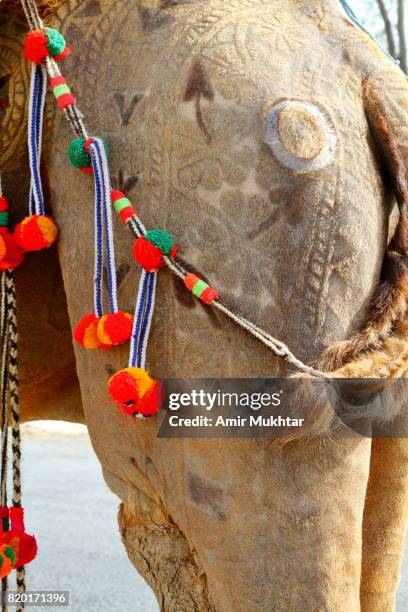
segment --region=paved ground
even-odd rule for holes
[[[87,436],[63,436],[55,434],[52,438],[48,436],[24,436],[23,494],[26,501],[26,527],[38,537],[39,553],[37,559],[27,569],[27,590],[70,590],[70,612],[158,612],[158,606],[151,590],[132,567],[126,556],[118,531],[116,518],[118,505],[118,500],[108,489],[103,481],[99,464],[92,450]],[[36,607],[31,607],[26,610],[41,610]],[[63,612],[64,608],[51,608]]]
[[[77,435],[78,428],[65,426],[67,432],[63,435],[60,430],[47,433],[35,426],[29,425],[32,433],[27,432],[24,438],[23,492],[26,502],[26,514],[29,531],[36,534],[39,545],[39,555],[27,572],[28,590],[69,590],[71,599],[70,612],[158,612],[158,606],[150,589],[132,568],[121,543],[116,521],[118,501],[109,491],[103,481],[99,465],[90,446],[87,435]],[[406,558],[404,572],[398,599],[397,612],[408,610],[408,561]],[[65,608],[51,608],[62,612]]]

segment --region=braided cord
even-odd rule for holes
[[[305,364],[295,356],[285,344],[274,338],[228,306],[218,298],[211,303],[216,308],[222,312],[238,325],[250,333],[272,351],[276,356],[284,359],[296,369],[306,374],[321,377],[328,378],[327,374]],[[64,109],[64,114],[75,134],[81,138],[88,138],[88,134],[82,120],[82,114],[74,103]],[[34,0],[21,0],[22,5],[25,12],[30,29],[35,30],[43,27],[43,23],[38,13]],[[135,237],[145,236],[146,231],[144,225],[136,214],[126,222]],[[180,262],[165,256],[164,261],[166,265],[175,275],[184,280],[187,272]],[[48,74],[50,78],[61,75],[58,65],[52,58],[47,57],[45,63]]]
[[[16,310],[16,299],[14,278],[12,270],[2,272],[0,288],[0,318],[1,340],[1,379],[0,383],[1,395],[1,465],[0,506],[7,506],[7,461],[8,439],[8,406],[10,403],[11,413],[12,447],[13,485],[12,502],[14,507],[21,507],[21,467],[20,409],[18,383],[18,336]],[[16,571],[17,592],[21,594],[25,592],[25,567],[19,567]],[[6,592],[8,587],[7,576],[2,581],[2,593]],[[24,603],[19,603],[16,608],[17,612],[21,612],[24,608]],[[7,612],[7,608],[2,602],[2,611]]]
[[[12,451],[13,485],[12,502],[15,507],[21,507],[21,446],[20,423],[19,381],[18,372],[18,335],[16,305],[16,294],[14,276],[12,271],[8,269],[5,273],[7,304],[7,321],[9,345],[8,365],[9,394],[11,413]],[[16,578],[17,592],[21,594],[25,592],[25,568],[23,566],[16,568]],[[16,608],[17,612],[21,612],[25,607],[24,603],[19,603]]]
[[[7,321],[7,307],[6,284],[6,272],[2,272],[1,277],[0,302],[1,350],[1,371],[0,375],[1,411],[1,465],[0,488],[0,506],[7,506],[7,446],[8,390],[8,344]]]
[[[7,402],[8,398],[8,368],[7,364],[8,350],[7,317],[6,278],[6,272],[2,272],[1,278],[0,299],[0,310],[1,348],[1,380],[0,384],[1,392],[1,466],[0,489],[0,506],[7,507],[7,460],[8,438],[8,406]],[[3,597],[8,589],[8,577],[4,576],[1,582],[1,589]],[[7,606],[2,598],[2,612],[7,612]]]
[[[7,313],[9,344],[8,371],[10,404],[11,412],[12,445],[13,467],[13,506],[17,507],[21,507],[21,472],[20,468],[21,460],[20,414],[18,367],[18,335],[16,311],[16,297],[14,277],[12,271],[6,271]]]

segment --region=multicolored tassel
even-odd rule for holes
[[[58,230],[52,217],[46,216],[40,169],[43,123],[47,78],[46,69],[40,65],[33,64],[31,78],[28,129],[28,145],[31,180],[29,202],[29,216],[16,226],[14,234],[17,244],[25,251],[37,251],[51,246],[57,238]]]
[[[18,244],[14,235],[10,233],[8,228],[9,214],[9,208],[7,198],[4,196],[0,195],[0,271],[2,271],[16,268],[23,260],[25,254]]]
[[[95,185],[95,253],[94,276],[94,312],[86,315],[78,324],[74,332],[74,339],[86,349],[107,349],[125,342],[130,339],[132,332],[133,316],[118,309],[115,252],[112,223],[111,192],[107,155],[104,144],[101,139],[92,138],[87,140],[87,150],[91,161]],[[108,289],[109,313],[104,314],[103,301],[103,271],[104,247],[106,254]]]
[[[137,418],[147,418],[159,412],[164,398],[164,388],[159,382],[151,378],[146,369],[146,359],[147,347],[154,310],[157,279],[157,272],[147,272],[144,268],[141,273],[135,311],[128,367],[112,376],[108,384],[108,391],[112,398],[118,405],[123,413]]]
[[[44,27],[29,33],[25,40],[24,47],[25,57],[30,61],[38,65],[42,65],[47,57],[51,57],[56,61],[60,61],[69,55],[71,51],[67,46],[64,38],[60,32],[50,27]]]
[[[144,236],[136,239],[133,250],[133,256],[136,262],[140,264],[147,272],[157,271],[164,266],[164,256],[175,257],[177,250],[172,236],[163,230],[149,230]]]

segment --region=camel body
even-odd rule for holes
[[[146,225],[171,231],[182,253],[229,301],[291,347],[299,357],[310,362],[333,342],[347,338],[362,323],[380,274],[389,231],[392,195],[373,111],[379,102],[405,156],[408,92],[406,80],[367,36],[350,23],[335,1],[221,0],[158,3],[96,0],[62,2],[49,23],[62,31],[75,54],[62,67],[86,117],[89,131],[108,139],[113,183],[133,199]],[[286,610],[392,610],[403,548],[401,533],[405,527],[408,452],[404,442],[325,436],[281,446],[267,440],[157,440],[157,421],[136,422],[119,414],[106,398],[106,378],[126,364],[127,347],[99,353],[75,347],[75,358],[86,422],[107,483],[123,502],[118,520],[129,557],[154,590],[163,610]],[[159,277],[158,297],[149,355],[149,371],[156,377],[264,377],[288,374],[288,370],[264,346],[197,302],[164,270]],[[93,210],[92,181],[67,166],[66,150],[72,136],[62,118],[50,104],[48,116],[49,143],[44,160],[52,208],[60,226],[59,257],[71,325],[92,308]],[[51,416],[80,419],[63,303],[58,309],[60,324],[44,331],[56,343],[65,342],[64,380],[52,364],[40,365],[40,349],[33,350],[32,329],[22,329],[32,349],[22,356],[27,415],[39,414],[39,395],[34,395],[29,378],[32,363],[47,370],[38,377],[48,394],[53,390],[64,400]],[[129,232],[116,224],[121,308],[133,310],[139,271],[131,262]],[[20,317],[25,322],[32,304],[52,304],[56,283],[39,293],[39,260],[19,280],[26,293]],[[18,150],[5,159],[10,183],[20,170]],[[15,83],[27,87],[27,66],[13,59]],[[5,47],[15,50],[11,28]],[[25,204],[22,181],[18,205]]]

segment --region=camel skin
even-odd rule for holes
[[[347,338],[363,321],[372,292],[379,280],[392,211],[392,166],[376,135],[377,101],[406,161],[408,87],[402,74],[366,35],[347,20],[337,1],[218,0],[179,2],[64,1],[51,16],[50,25],[61,30],[74,52],[62,67],[87,121],[88,130],[108,139],[113,183],[133,199],[147,227],[162,227],[173,233],[182,255],[233,304],[291,347],[302,360],[311,361],[333,342]],[[393,609],[406,527],[408,449],[405,441],[382,441],[328,434],[281,445],[269,440],[219,440],[157,439],[158,419],[143,422],[121,415],[106,397],[107,378],[127,363],[127,347],[99,353],[75,347],[75,359],[86,423],[107,484],[122,500],[118,523],[130,559],[152,587],[162,610],[376,611]],[[218,314],[197,303],[167,271],[161,271],[148,363],[154,377],[267,377],[291,373],[268,350]],[[71,326],[92,307],[93,207],[92,181],[67,165],[66,149],[73,135],[50,101],[47,117],[48,144],[44,159],[44,174],[49,184],[49,201],[60,228],[58,251]],[[132,311],[139,271],[131,259],[132,241],[126,228],[116,223],[120,307]],[[15,60],[12,79],[27,89],[28,66]],[[9,158],[9,177],[17,176],[19,151]],[[8,36],[21,41],[19,16]],[[70,408],[75,413],[75,378],[72,374]],[[40,303],[37,284],[31,290],[31,303]]]

